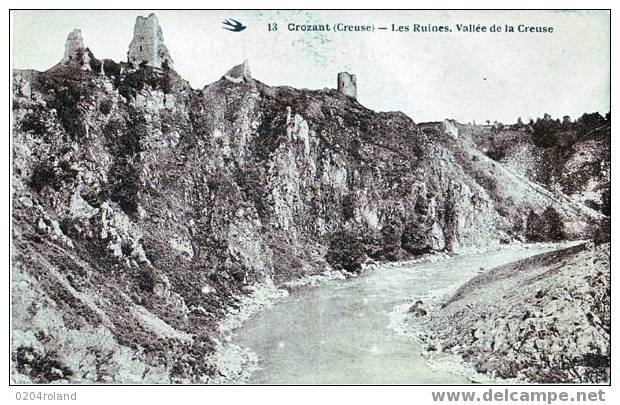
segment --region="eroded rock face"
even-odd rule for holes
[[[241,83],[248,82],[251,78],[251,73],[249,63],[246,59],[242,64],[235,66],[228,71],[224,76],[224,78],[234,83]]]
[[[133,39],[129,46],[128,57],[128,61],[136,66],[138,66],[144,63],[152,67],[161,68],[166,65],[171,68],[173,67],[173,62],[168,50],[164,44],[163,34],[157,18],[155,14],[151,14],[146,18],[139,16],[136,20]]]
[[[459,137],[458,130],[458,128],[455,121],[450,119],[446,119],[443,121],[443,125],[446,132],[447,133],[451,136],[456,139]]]

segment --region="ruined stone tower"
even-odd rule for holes
[[[129,46],[128,55],[128,61],[137,66],[143,63],[156,68],[163,68],[165,61],[169,67],[173,68],[173,62],[168,50],[163,42],[163,34],[157,18],[155,14],[151,14],[146,18],[141,16],[137,17],[134,29],[134,36],[132,41]]]
[[[90,53],[84,46],[80,29],[74,29],[68,36],[65,45],[65,50],[64,55],[60,63],[64,65],[79,67],[86,70],[90,70],[89,61],[90,63]]]
[[[356,77],[354,74],[350,74],[347,72],[339,72],[337,79],[337,86],[338,90],[346,95],[351,97],[356,98],[357,94]]]
[[[224,78],[235,83],[242,83],[250,81],[251,77],[251,73],[248,60],[247,59],[241,64],[235,66],[228,71],[224,76]]]

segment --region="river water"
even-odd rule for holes
[[[392,266],[379,266],[351,279],[326,283],[316,287],[306,287],[292,292],[269,309],[260,312],[243,324],[235,333],[233,343],[248,348],[258,356],[258,368],[247,383],[254,384],[458,384],[471,382],[470,376],[449,367],[433,367],[423,355],[424,348],[409,336],[398,332],[398,313],[418,299],[427,302],[444,298],[481,271],[541,253],[555,250],[557,246],[548,245],[513,248],[472,255],[460,255],[442,260]]]

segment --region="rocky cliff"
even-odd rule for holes
[[[237,81],[226,76],[200,90],[193,89],[168,65],[157,67],[99,60],[86,49],[90,58],[57,65],[46,72],[14,71],[13,106],[13,331],[12,348],[14,381],[181,382],[210,381],[221,373],[212,357],[217,344],[217,325],[223,314],[255,283],[279,283],[332,268],[346,272],[357,272],[365,259],[396,260],[434,251],[461,252],[524,239],[529,213],[553,209],[568,238],[584,238],[601,215],[559,193],[554,193],[508,170],[439,124],[418,125],[402,112],[375,113],[337,90],[300,90],[288,87],[271,87],[251,78],[245,64]]]

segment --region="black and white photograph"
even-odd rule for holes
[[[604,402],[602,389],[611,382],[611,9],[488,10],[292,10],[280,9],[194,10],[45,10],[10,10],[9,212],[9,384],[20,388],[52,386],[179,385],[213,385],[465,386],[482,386],[577,385]],[[432,399],[436,402],[452,400],[435,386]],[[569,392],[568,401],[598,401]]]

